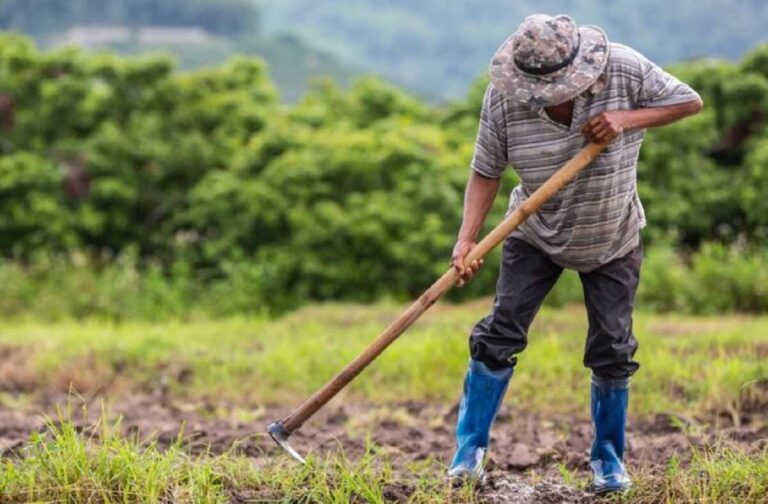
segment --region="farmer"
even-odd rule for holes
[[[512,165],[521,182],[510,194],[511,212],[588,142],[612,141],[605,151],[588,167],[505,240],[493,309],[472,330],[469,344],[471,357],[464,384],[457,425],[457,449],[448,474],[451,478],[480,477],[489,440],[489,431],[517,362],[517,355],[525,349],[529,325],[565,267],[580,272],[589,324],[583,365],[591,369],[591,412],[595,429],[590,458],[596,493],[626,490],[631,482],[622,463],[629,379],[640,366],[633,358],[638,345],[632,330],[632,314],[643,254],[640,232],[646,223],[636,186],[636,166],[645,128],[668,124],[699,112],[703,103],[696,92],[628,46],[609,42],[602,28],[577,25],[571,17],[538,14],[529,16],[498,51],[491,62],[491,80],[484,97],[476,145],[465,195],[463,219],[451,261],[464,285],[477,272],[482,260],[464,267],[464,259],[473,247],[497,192],[503,171]]]

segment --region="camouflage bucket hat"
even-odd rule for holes
[[[534,106],[552,106],[569,100],[590,88],[604,71],[607,65],[609,48],[607,36],[600,27],[585,25],[580,27],[567,15],[550,16],[542,14],[535,14],[526,18],[515,33],[507,39],[495,55],[491,63],[491,78],[494,86],[507,98]]]

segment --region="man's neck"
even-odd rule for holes
[[[574,101],[572,100],[560,104],[544,108],[545,112],[551,120],[567,126],[571,126],[573,114],[573,109]]]

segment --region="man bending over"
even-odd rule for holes
[[[471,173],[466,189],[463,219],[451,262],[461,275],[460,285],[469,280],[481,265],[478,261],[465,267],[464,259],[473,247],[499,187],[499,177],[511,165],[521,180],[510,196],[511,212],[588,142],[611,141],[606,150],[559,193],[526,220],[504,243],[494,305],[490,313],[476,324],[470,335],[470,359],[458,416],[457,449],[448,475],[452,477],[481,477],[491,427],[520,354],[526,348],[529,325],[564,268],[578,270],[582,282],[589,324],[583,365],[591,369],[591,411],[594,424],[594,439],[590,456],[596,493],[627,490],[631,482],[622,463],[629,381],[640,365],[633,359],[638,344],[632,330],[632,314],[643,254],[640,233],[646,222],[636,185],[637,162],[645,128],[668,124],[700,111],[703,103],[696,92],[628,46],[609,42],[604,31],[596,26],[577,26],[569,16],[530,15],[498,51],[491,63],[491,81],[484,98]]]

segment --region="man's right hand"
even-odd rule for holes
[[[460,275],[457,285],[460,287],[469,281],[476,273],[482,265],[484,261],[482,259],[474,261],[465,267],[464,263],[466,257],[472,249],[476,246],[476,242],[469,240],[459,239],[454,247],[451,261],[453,266]]]

